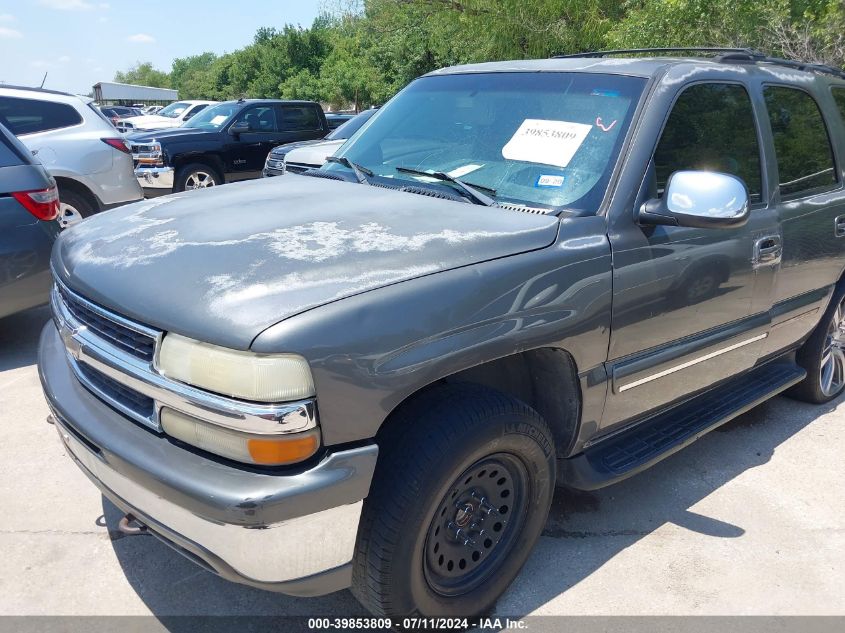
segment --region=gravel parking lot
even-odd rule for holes
[[[842,398],[827,406],[815,407],[778,397],[720,429],[644,474],[594,494],[558,492],[543,538],[516,582],[499,602],[498,613],[505,615],[544,614],[845,614],[845,459],[845,410]],[[8,615],[41,614],[258,614],[354,615],[363,611],[348,591],[306,601],[227,583],[200,569],[150,536],[125,537],[117,531],[118,512],[65,456],[52,426],[45,423],[47,412],[35,366],[38,334],[50,315],[44,307],[0,320],[0,423],[5,439],[1,446],[0,546],[5,558],[0,575],[0,613]]]

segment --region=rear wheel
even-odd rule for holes
[[[89,199],[75,191],[63,187],[59,191],[59,222],[63,229],[75,224],[95,213],[96,209]]]
[[[222,178],[216,170],[207,165],[198,163],[193,163],[180,168],[176,174],[174,184],[174,191],[177,192],[211,187],[223,184]]]
[[[453,385],[431,389],[399,413],[384,436],[379,438],[380,454],[372,488],[364,505],[354,565],[353,593],[373,613],[399,617],[412,615],[470,617],[487,612],[519,572],[544,526],[552,498],[555,478],[555,457],[551,432],[538,414],[524,404],[494,390],[473,385]]]
[[[837,288],[825,314],[814,332],[797,353],[797,361],[807,372],[807,378],[787,393],[791,396],[812,403],[825,403],[840,395],[845,389],[845,286]]]

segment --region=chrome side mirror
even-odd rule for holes
[[[699,171],[677,171],[670,176],[663,196],[658,199],[653,199],[643,204],[638,213],[639,224],[650,225],[666,225],[703,228],[733,228],[743,226],[747,221],[749,214],[749,202],[747,190],[742,180],[732,175],[717,172]]]

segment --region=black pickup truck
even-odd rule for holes
[[[242,99],[237,101],[229,101],[207,108],[180,127],[128,136],[135,166],[135,175],[148,196],[208,187],[241,180],[260,177],[268,153],[276,146],[288,143],[323,138],[331,130],[319,103],[306,101],[262,100]]]

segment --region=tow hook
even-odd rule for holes
[[[147,533],[148,528],[135,517],[131,514],[127,514],[121,518],[118,524],[118,528],[120,532],[126,535],[142,535]]]

